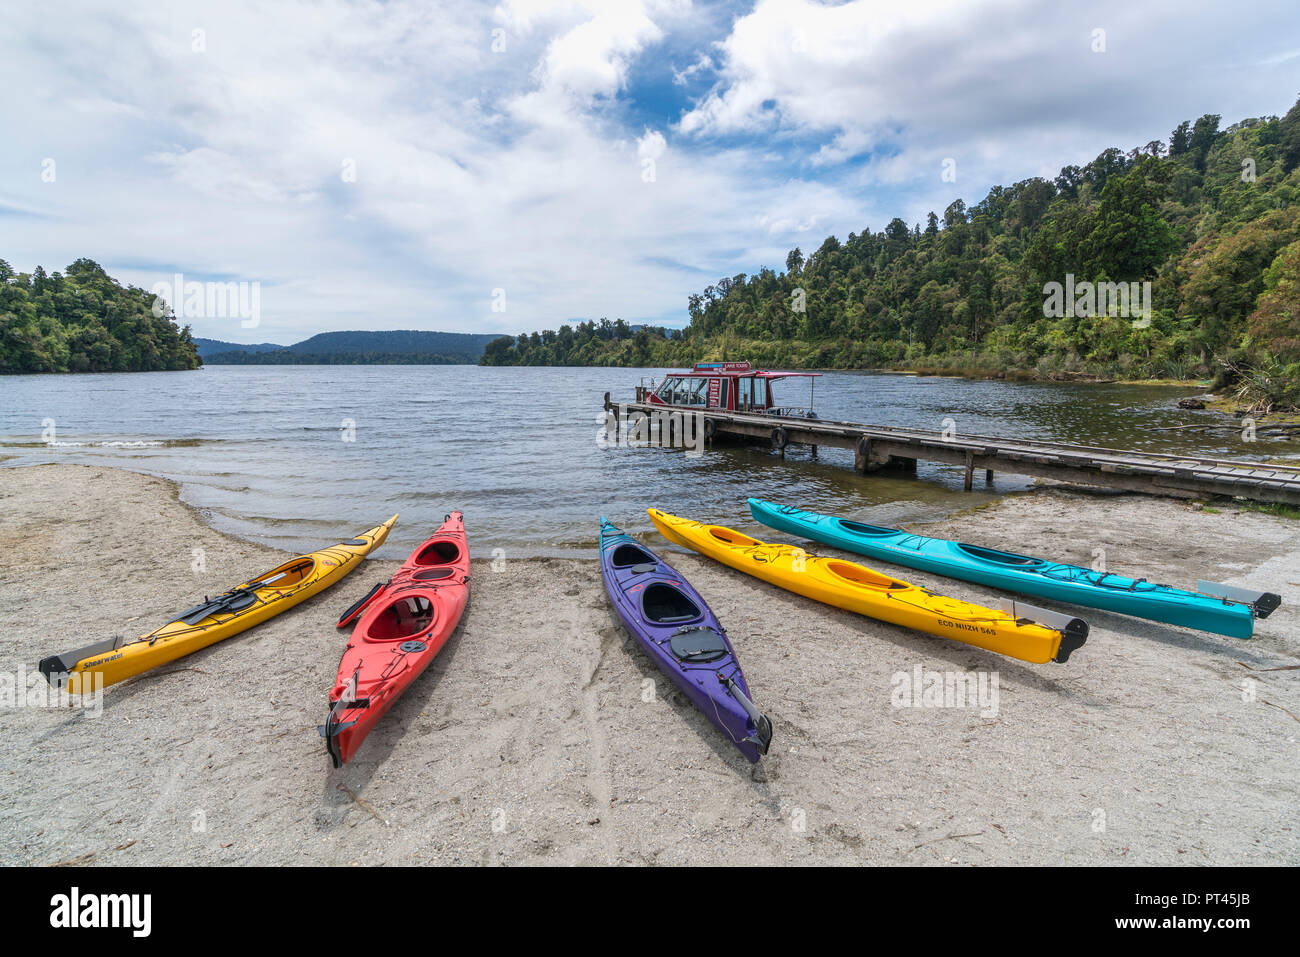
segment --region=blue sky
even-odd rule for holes
[[[196,334],[237,341],[294,341],[320,331],[355,328],[519,332],[600,316],[681,326],[688,295],[722,276],[782,265],[789,248],[816,249],[827,235],[882,228],[894,215],[915,223],[959,197],[975,203],[996,183],[1009,183],[1168,135],[1175,123],[1214,111],[1230,121],[1286,111],[1300,93],[1300,20],[1292,3],[1097,2],[1085,5],[1001,0],[818,3],[811,0],[705,3],[682,0],[549,0],[374,2],[72,3],[57,1],[8,10],[0,28],[0,256],[20,270],[55,269],[88,255],[123,280],[150,288],[180,272],[187,280],[260,283],[261,325],[245,329],[236,318],[191,318]],[[945,158],[955,161],[956,182],[941,178]]]

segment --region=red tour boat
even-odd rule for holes
[[[815,379],[821,373],[799,372],[772,372],[753,369],[749,362],[701,362],[688,371],[669,373],[657,386],[653,382],[637,387],[637,402],[699,411],[712,410],[813,418],[812,399]],[[772,382],[789,378],[807,378],[810,385],[808,406],[777,405],[773,395]]]

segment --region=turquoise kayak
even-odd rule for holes
[[[930,538],[890,528],[880,527],[751,498],[747,501],[754,519],[767,526],[842,549],[911,568],[1020,593],[1028,594],[1239,638],[1251,638],[1254,618],[1265,618],[1281,603],[1279,595],[1202,581],[1194,592],[1110,573],[942,539]]]

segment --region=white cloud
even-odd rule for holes
[[[850,126],[870,127],[886,119],[893,84],[883,82],[896,60],[895,53],[910,37],[950,35],[962,10],[974,6],[950,0],[910,0],[907,4],[860,1],[831,7],[808,0],[760,0],[752,13],[737,20],[730,36],[720,43],[723,81],[702,103],[683,117],[681,125],[685,132],[728,132],[760,130],[781,119],[815,130],[833,130]],[[929,66],[915,64],[917,72]]]
[[[646,48],[665,36],[659,22],[677,19],[689,9],[690,3],[673,0],[506,0],[495,11],[496,20],[514,32],[525,36],[548,24],[559,30],[550,40],[533,75],[539,89],[522,98],[516,106],[523,115],[538,110],[538,102],[547,103],[560,98],[570,98],[580,106],[589,106],[594,99],[612,97],[624,89],[631,62]]]
[[[666,151],[667,145],[665,138],[660,132],[647,129],[644,135],[638,140],[637,153],[640,158],[656,160],[662,157]]]
[[[713,72],[716,68],[713,60],[708,54],[701,54],[694,63],[682,70],[673,69],[673,81],[675,85],[685,85],[693,78],[699,74]]]
[[[0,100],[0,255],[21,269],[56,268],[88,255],[120,278],[148,287],[171,274],[262,281],[263,328],[251,331],[203,322],[197,334],[288,341],[331,327],[528,331],[576,318],[683,319],[686,295],[720,276],[781,264],[790,245],[815,248],[828,233],[881,227],[895,214],[913,222],[959,195],[973,203],[987,186],[1087,159],[1103,146],[1143,143],[1183,118],[1214,110],[1229,119],[1288,106],[1297,81],[1296,32],[1270,0],[1251,17],[1185,10],[1165,0],[1136,9],[1105,2],[1096,22],[1054,5],[1028,7],[1017,0],[821,5],[802,0],[764,0],[733,24],[715,9],[674,0],[504,0],[496,9],[462,0],[181,3],[152,8],[58,0],[8,11],[0,49],[0,83],[13,94]],[[702,78],[718,82],[678,119],[678,106],[635,102],[638,79],[655,66],[654,82],[683,96]],[[1109,53],[1088,53],[1088,34],[1099,22],[1108,28]],[[958,184],[938,180],[944,157],[958,160]],[[491,312],[491,290],[507,288],[508,313]],[[55,183],[41,181],[43,159],[58,163]],[[653,183],[641,176],[647,158],[657,163]],[[204,53],[192,49],[195,29],[204,30]]]
[[[807,167],[828,169],[856,158],[867,162],[852,178],[863,188],[911,185],[927,195],[955,194],[936,185],[943,157],[957,158],[961,174],[955,189],[971,202],[983,197],[969,191],[1089,160],[1107,146],[1131,147],[1163,136],[1179,119],[1220,111],[1227,121],[1287,106],[1300,82],[1295,66],[1282,70],[1296,33],[1293,3],[1269,0],[1246,17],[1230,7],[1192,9],[1177,0],[1155,0],[1141,5],[1105,0],[1080,13],[1065,5],[1016,0],[859,0],[835,5],[807,0],[760,0],[717,45],[718,79],[713,89],[681,117],[679,131],[706,143],[717,137],[758,135],[817,143],[806,155]],[[1092,52],[1092,30],[1106,30],[1106,53]],[[1281,48],[1281,53],[1260,61],[1260,52]]]
[[[611,96],[623,88],[630,59],[642,50],[645,45],[660,39],[663,33],[646,14],[642,4],[628,3],[601,12],[553,40],[547,50],[541,69],[542,83],[578,97]]]

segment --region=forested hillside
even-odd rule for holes
[[[193,337],[198,354],[205,363],[213,355],[230,352],[248,352],[253,353],[279,350],[285,348],[283,345],[271,343],[243,344],[201,337]]]
[[[1169,136],[1126,151],[1107,149],[1085,167],[1066,166],[1055,179],[1033,178],[993,190],[970,207],[960,199],[912,227],[896,217],[882,229],[828,238],[814,251],[792,250],[781,267],[727,277],[688,297],[688,326],[679,332],[618,332],[627,325],[589,323],[491,343],[482,361],[487,364],[681,365],[704,358],[745,358],[770,365],[829,368],[926,367],[972,370],[1032,370],[1044,375],[1083,372],[1139,379],[1216,374],[1228,363],[1300,374],[1300,108],[1300,102],[1282,118],[1246,119],[1223,130],[1216,114],[1181,123]],[[1125,315],[1045,315],[1045,286],[1070,280],[1082,283],[1151,282],[1149,322]]]
[[[156,296],[144,289],[118,284],[94,261],[80,258],[61,273],[47,274],[39,265],[32,274],[15,273],[8,263],[0,259],[0,374],[63,372],[115,372],[195,369],[201,364],[188,327],[180,328],[169,318],[154,317],[152,309]]]
[[[473,364],[479,361],[485,347],[494,337],[489,335],[410,330],[385,331],[346,331],[321,333],[289,346],[277,347],[228,345],[226,350],[214,350],[203,355],[208,364]]]

